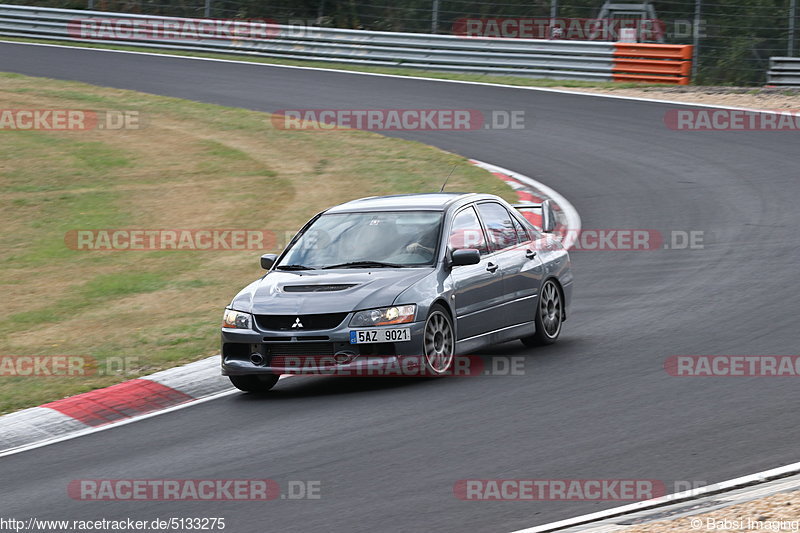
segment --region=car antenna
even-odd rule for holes
[[[448,181],[450,176],[451,176],[457,165],[454,165],[444,182],[439,192],[444,192],[445,187]]]

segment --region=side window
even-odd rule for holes
[[[477,204],[479,211],[486,227],[488,237],[491,250],[496,251],[512,247],[517,244],[517,233],[512,221],[512,217],[502,205],[493,202]]]
[[[532,241],[536,241],[542,237],[542,235],[534,225],[525,216],[525,220],[521,223],[524,229],[529,236]]]
[[[470,248],[478,249],[483,254],[489,253],[485,240],[483,231],[476,213],[471,206],[457,213],[453,220],[448,240],[448,244],[451,250]]]
[[[526,230],[532,240],[538,240],[541,236],[540,232],[536,229],[537,225],[541,225],[541,214],[528,209],[523,208],[517,212],[526,220],[522,224],[524,229]]]
[[[511,220],[517,237],[517,241],[521,244],[532,240],[532,236],[528,232],[517,219],[512,216]]]

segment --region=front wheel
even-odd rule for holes
[[[426,372],[435,376],[445,375],[452,368],[455,348],[454,331],[450,317],[443,306],[435,303],[431,308],[425,325],[423,345],[424,353],[424,363]]]
[[[528,347],[547,345],[555,343],[559,336],[561,331],[563,314],[563,303],[560,290],[557,285],[553,280],[548,280],[543,284],[539,297],[536,311],[535,322],[536,331],[534,335],[520,339]]]
[[[229,376],[230,380],[235,387],[245,392],[260,393],[269,391],[279,380],[279,376],[272,374],[260,374],[258,375],[249,375]]]

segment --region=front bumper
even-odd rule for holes
[[[422,354],[424,321],[385,327],[389,329],[398,327],[411,328],[411,340],[402,342],[367,344],[350,344],[350,331],[368,328],[349,328],[349,317],[339,326],[330,330],[286,331],[246,330],[223,328],[221,334],[222,345],[221,370],[223,375],[282,374],[311,374],[364,375],[375,370],[377,362],[384,366],[403,365],[403,359],[418,360]]]

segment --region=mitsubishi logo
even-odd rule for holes
[[[295,321],[292,325],[291,328],[302,328],[304,327],[299,317],[296,317]]]

